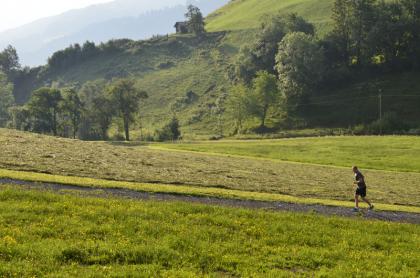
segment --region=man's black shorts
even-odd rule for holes
[[[365,196],[366,198],[366,187],[358,187],[356,191],[356,195],[358,195],[364,198]]]

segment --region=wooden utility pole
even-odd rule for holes
[[[382,135],[382,94],[379,94],[379,121],[380,131],[380,135]]]

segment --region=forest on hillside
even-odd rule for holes
[[[356,1],[336,0],[332,11],[333,29],[326,37],[319,39],[316,35],[314,26],[303,18],[295,14],[287,16],[275,16],[264,21],[255,41],[241,48],[235,66],[235,75],[240,82],[233,91],[234,103],[242,103],[235,111],[237,129],[242,129],[242,120],[251,115],[260,117],[260,129],[264,130],[268,109],[280,109],[285,121],[298,121],[304,114],[311,97],[319,95],[323,88],[333,87],[361,74],[371,75],[407,71],[418,71],[420,66],[420,37],[417,31],[420,27],[420,1],[404,0],[394,2],[370,1]],[[389,132],[401,131],[408,124],[395,119],[396,115],[385,115],[381,122],[374,122],[365,128],[378,133],[381,125]]]

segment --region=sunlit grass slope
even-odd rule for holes
[[[218,10],[209,16],[207,20],[207,27],[210,31],[231,30],[253,29],[259,27],[262,17],[266,15],[280,14],[297,13],[316,25],[320,33],[322,34],[331,29],[330,20],[333,0],[248,0],[233,0],[227,5]]]
[[[0,276],[5,277],[172,277],[289,277],[295,275],[332,277],[365,276],[403,277],[417,277],[420,260],[418,254],[420,227],[415,225],[367,221],[359,222],[352,219],[305,214],[283,213],[217,207],[168,202],[138,202],[114,199],[82,198],[69,195],[57,195],[46,192],[24,192],[1,187],[0,195]]]

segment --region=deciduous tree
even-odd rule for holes
[[[1,53],[0,51],[0,70],[1,70],[8,76],[9,80],[13,81],[12,80],[12,75],[21,68],[19,61],[19,58],[16,50],[13,46],[9,45],[9,46],[5,48]]]
[[[275,74],[275,57],[278,50],[278,45],[286,34],[293,32],[302,32],[310,35],[314,35],[314,26],[306,21],[301,17],[293,13],[285,16],[283,15],[277,15],[270,17],[263,21],[259,32],[255,39],[255,41],[242,48],[235,64],[235,71],[239,79],[249,84],[256,75],[257,72],[262,70],[270,73]]]
[[[243,125],[245,120],[249,117],[250,113],[250,101],[251,93],[248,87],[242,84],[238,84],[232,88],[229,95],[227,99],[226,106],[227,107],[226,111],[228,115],[234,122],[234,134],[241,134],[243,130]]]
[[[322,79],[325,65],[323,52],[317,41],[312,36],[302,33],[292,33],[285,36],[279,46],[279,51],[276,57],[276,69],[278,73],[281,89],[285,95],[287,104],[290,111],[294,110],[296,105],[300,104],[302,100],[314,90]]]
[[[124,126],[125,137],[126,141],[130,141],[130,136],[129,132],[130,128],[130,124],[134,121],[134,114],[138,112],[140,107],[140,100],[148,97],[147,93],[143,91],[137,89],[133,80],[129,79],[121,79],[112,83],[108,88],[110,99],[115,107],[118,114],[122,118]]]
[[[187,22],[189,31],[197,35],[202,35],[206,32],[204,18],[199,8],[193,5],[189,5],[187,13],[185,15]]]
[[[256,115],[260,118],[261,122],[260,127],[265,129],[265,123],[269,109],[274,106],[277,102],[279,95],[278,83],[276,76],[265,71],[259,71],[257,75],[253,82],[253,88],[257,103]]]
[[[8,81],[6,74],[4,74],[1,70],[0,72],[0,127],[4,127],[9,119],[9,116],[8,109],[13,106],[15,101],[13,93],[13,84]]]
[[[110,101],[105,94],[107,83],[105,80],[99,79],[100,80],[88,81],[83,85],[79,92],[80,99],[84,107],[82,113],[81,123],[79,132],[82,139],[99,139],[106,140],[109,127],[111,124],[113,115],[115,114],[115,110]]]
[[[74,139],[75,139],[81,122],[81,117],[82,113],[83,105],[76,90],[72,88],[68,88],[63,91],[63,95],[62,110],[66,115],[69,119],[72,129],[72,134]]]
[[[58,118],[58,114],[60,110],[60,103],[62,99],[61,91],[57,89],[53,88],[48,88],[44,87],[37,90],[33,92],[30,100],[28,106],[30,112],[35,121],[33,127],[36,132],[52,132],[54,136],[57,136]]]
[[[89,111],[92,118],[93,122],[99,126],[101,137],[104,141],[108,139],[108,130],[112,122],[112,119],[115,114],[116,108],[111,100],[107,96],[103,95],[98,95],[92,99],[92,103],[91,110]]]

